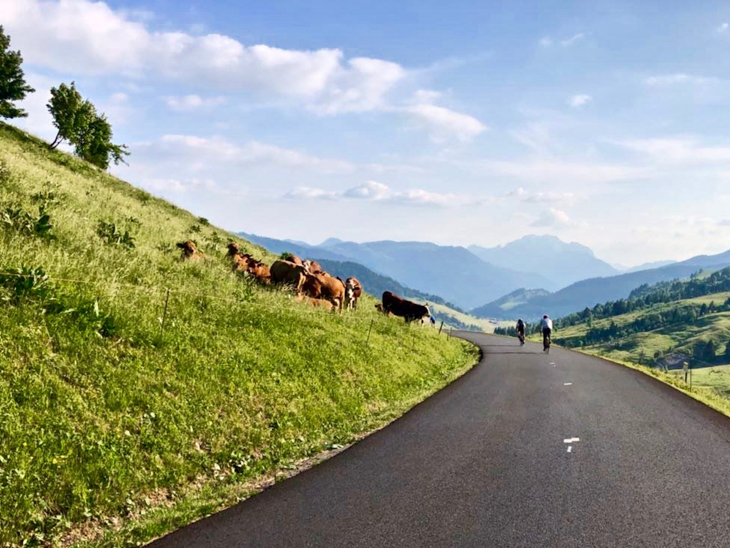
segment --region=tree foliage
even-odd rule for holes
[[[10,51],[10,37],[6,35],[2,26],[0,24],[0,117],[8,119],[28,116],[25,111],[15,106],[13,102],[23,100],[28,93],[33,93],[35,90],[25,82],[23,71],[21,67],[23,61],[20,51]]]
[[[73,145],[78,156],[101,168],[106,169],[112,161],[115,165],[124,162],[124,157],[129,155],[126,145],[117,145],[112,142],[113,133],[111,125],[104,114],[98,114],[92,102],[82,97],[72,81],[70,87],[62,83],[59,87],[51,89],[51,98],[47,107],[53,118],[54,124],[58,131],[55,139],[51,144],[51,149],[55,148],[64,141],[68,141]]]

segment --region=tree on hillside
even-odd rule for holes
[[[19,51],[10,51],[10,37],[6,35],[2,26],[0,24],[0,117],[8,119],[13,118],[26,117],[28,113],[12,104],[16,101],[19,101],[25,98],[26,94],[36,91],[25,82],[23,71],[21,67],[22,63],[22,57]]]
[[[70,87],[63,83],[57,88],[51,88],[51,98],[47,107],[53,118],[53,123],[57,130],[57,134],[49,148],[54,149],[64,141],[75,142],[76,136],[85,132],[95,114],[95,109],[92,103],[84,99],[75,87],[75,82],[71,82]]]
[[[53,150],[65,140],[74,145],[76,154],[80,157],[104,169],[108,168],[110,162],[117,164],[124,161],[124,157],[129,155],[126,145],[117,145],[111,142],[113,135],[111,126],[104,114],[98,114],[95,107],[91,101],[83,99],[72,81],[70,87],[62,83],[59,87],[51,89],[51,98],[47,107],[53,118],[53,122],[58,131],[56,137],[50,146]]]

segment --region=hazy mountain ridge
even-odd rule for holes
[[[567,243],[554,236],[544,235],[529,235],[501,246],[487,248],[475,245],[469,246],[468,249],[483,260],[500,267],[529,273],[538,274],[552,282],[543,286],[554,291],[583,279],[609,276],[620,273],[613,266],[597,258],[590,248],[575,242]]]
[[[654,284],[687,277],[701,268],[710,269],[719,269],[730,265],[730,251],[714,255],[703,255],[660,268],[640,271],[608,277],[587,279],[577,282],[550,295],[535,298],[496,317],[503,319],[511,319],[521,316],[526,319],[534,319],[545,313],[555,317],[560,317],[593,306],[597,303],[616,300],[628,297],[633,290],[644,284]],[[480,307],[471,312],[478,316]]]

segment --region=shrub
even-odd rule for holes
[[[36,268],[23,266],[19,268],[2,268],[2,272],[0,272],[0,286],[10,290],[12,296],[12,300],[16,303],[23,299],[32,299],[41,301],[45,301],[55,296],[55,290],[50,282],[50,278],[42,268]]]
[[[110,223],[100,220],[97,226],[97,235],[109,245],[119,245],[131,249],[135,247],[134,239],[127,229],[122,233],[114,223]]]
[[[17,206],[9,206],[0,212],[0,223],[4,228],[17,231],[25,235],[52,238],[51,231],[53,226],[50,222],[50,216],[46,210],[46,204],[41,204],[38,209],[38,215],[36,216]]]

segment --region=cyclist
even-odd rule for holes
[[[516,331],[522,347],[525,343],[525,332],[526,326],[523,320],[520,318],[517,322],[516,327]]]
[[[543,341],[544,351],[547,352],[549,348],[550,344],[550,338],[553,327],[553,322],[546,313],[541,320],[541,329],[543,336]]]

